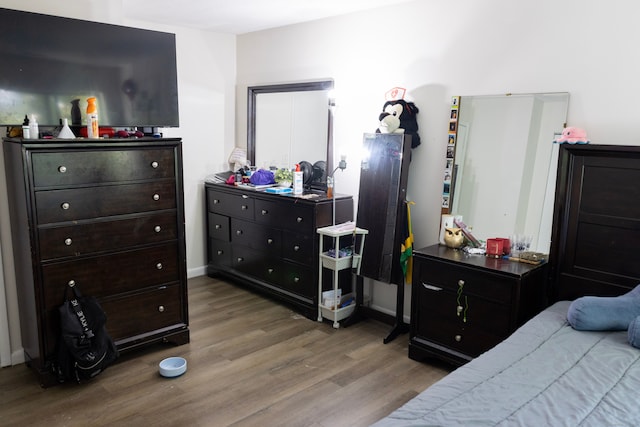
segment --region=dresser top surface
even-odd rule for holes
[[[317,202],[326,202],[333,199],[327,197],[325,192],[316,190],[306,191],[301,195],[295,195],[291,193],[282,194],[268,193],[263,189],[248,189],[245,187],[240,188],[233,185],[212,183],[206,182],[204,187],[208,188],[232,193],[280,199],[292,199],[296,201]],[[336,200],[351,199],[352,195],[339,194],[335,194]]]
[[[495,272],[522,276],[546,265],[546,263],[535,265],[510,260],[502,258],[493,258],[482,255],[468,254],[461,250],[451,249],[443,245],[438,244],[418,249],[413,251],[413,254],[419,258],[421,257],[428,258],[475,268],[479,268]]]

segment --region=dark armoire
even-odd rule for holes
[[[357,220],[357,226],[369,230],[364,248],[360,271],[359,282],[365,277],[386,283],[397,285],[396,325],[384,342],[392,340],[396,335],[409,329],[403,320],[404,284],[404,275],[400,262],[401,244],[405,239],[407,231],[406,218],[406,192],[411,152],[411,135],[397,134],[370,133],[364,135],[363,146],[365,154],[361,165]]]

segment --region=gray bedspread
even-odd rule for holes
[[[565,320],[569,302],[563,301],[553,305],[524,325],[514,334],[494,348],[456,370],[374,425],[378,427],[400,426],[640,426],[640,350],[628,345],[626,332],[582,332],[573,330]]]

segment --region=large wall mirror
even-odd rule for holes
[[[252,165],[262,168],[291,168],[301,162],[307,162],[313,169],[314,179],[308,182],[312,188],[324,188],[326,184],[326,173],[332,171],[333,159],[333,116],[329,91],[334,87],[332,80],[310,82],[256,86],[248,87],[248,123],[247,156]],[[324,172],[319,174],[318,168],[322,168]]]
[[[494,237],[507,237],[517,234],[532,236],[531,250],[548,253],[550,245],[558,147],[553,141],[566,125],[569,97],[569,93],[516,94],[493,96],[462,96],[459,104],[457,138],[455,152],[453,190],[450,214],[463,215],[463,221],[472,228],[473,235],[482,240]]]

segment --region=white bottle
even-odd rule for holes
[[[36,120],[36,116],[32,114],[29,123],[29,135],[30,139],[38,139],[39,137],[39,126]]]
[[[296,165],[296,169],[294,173],[293,174],[293,194],[298,195],[304,194],[303,193],[303,177],[304,173],[300,170],[299,165]]]

